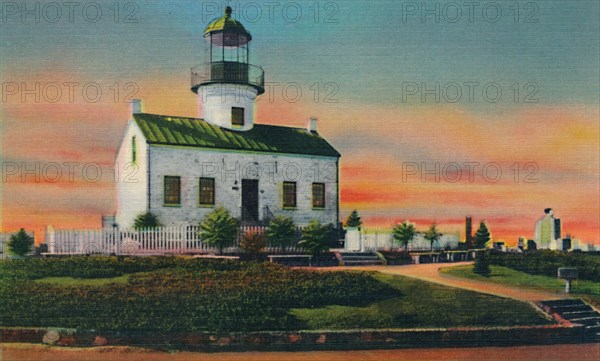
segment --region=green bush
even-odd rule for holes
[[[557,271],[559,267],[575,267],[578,269],[579,279],[600,282],[600,257],[596,254],[574,253],[569,253],[556,251],[545,250],[523,253],[494,253],[490,255],[490,260],[491,264],[510,268],[527,273],[535,275],[543,275],[553,277],[557,277]]]
[[[34,238],[28,235],[24,229],[20,229],[18,233],[11,235],[11,236],[8,242],[8,248],[11,253],[17,256],[22,257],[26,256],[29,252],[33,251],[34,243]]]
[[[491,274],[490,261],[489,255],[488,254],[484,252],[477,255],[475,259],[473,270],[474,273],[487,277]]]

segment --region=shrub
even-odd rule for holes
[[[297,232],[296,226],[293,221],[291,217],[278,216],[271,220],[267,229],[266,237],[270,244],[279,248],[284,254],[288,248],[293,245],[297,238],[296,234]]]
[[[473,271],[474,273],[487,277],[491,274],[490,261],[488,254],[484,252],[477,255],[475,259]]]
[[[150,229],[160,227],[161,225],[156,215],[150,212],[146,212],[148,213],[141,214],[135,219],[133,227],[135,230]]]
[[[357,210],[353,210],[346,220],[346,226],[349,227],[360,227],[362,224],[361,218],[358,213]]]
[[[322,225],[317,220],[313,220],[309,224],[302,232],[302,239],[298,245],[302,248],[312,253],[314,258],[317,260],[317,265],[319,265],[321,253],[329,249],[337,238],[337,231],[333,225],[333,224]]]
[[[407,251],[409,243],[413,241],[418,232],[416,231],[415,226],[407,221],[398,224],[393,228],[392,232],[392,236],[395,241],[399,243],[403,246],[405,251]]]
[[[220,254],[222,254],[225,247],[229,247],[234,245],[238,234],[239,222],[234,218],[230,214],[224,207],[219,207],[207,215],[203,222],[199,225],[201,229],[200,234],[202,241],[211,246],[218,248]]]
[[[535,275],[543,275],[553,277],[557,277],[557,271],[559,267],[575,267],[578,269],[579,279],[600,282],[600,258],[598,255],[581,253],[569,253],[557,251],[545,250],[521,253],[495,253],[490,255],[490,262],[495,265],[507,267],[519,271]]]
[[[240,247],[243,251],[251,256],[251,258],[256,258],[259,253],[266,247],[265,237],[263,233],[256,230],[250,230],[245,232],[240,242]]]
[[[26,231],[22,227],[19,232],[15,234],[11,235],[8,244],[8,248],[11,253],[22,258],[33,250],[34,242],[34,238],[28,235]]]
[[[383,255],[386,260],[388,265],[399,265],[412,264],[412,258],[408,252],[402,251],[381,251],[380,253]]]

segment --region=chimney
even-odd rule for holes
[[[318,123],[318,119],[315,117],[311,117],[308,122],[307,129],[309,132],[313,133],[317,133]]]
[[[133,115],[142,113],[142,101],[139,99],[132,99],[130,103],[131,105],[131,114]]]

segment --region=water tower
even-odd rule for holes
[[[250,64],[250,43],[252,39],[251,35],[240,22],[232,18],[232,9],[228,6],[223,17],[215,19],[209,23],[204,32],[204,38],[206,42],[205,58],[203,63],[192,68],[192,91],[197,94],[200,110],[200,117],[208,122],[230,130],[244,131],[252,129],[254,122],[255,105],[256,97],[264,92],[264,72],[261,67]]]

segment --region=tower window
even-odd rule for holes
[[[324,208],[325,206],[325,184],[323,183],[313,183],[312,188],[312,198],[313,208]]]
[[[232,107],[232,125],[243,126],[245,125],[245,109],[241,107]]]
[[[180,177],[176,176],[164,176],[164,205],[175,206],[181,205],[181,181]]]
[[[297,190],[296,187],[296,182],[284,182],[283,185],[283,207],[286,207],[293,208],[297,206],[296,197]]]
[[[199,189],[200,190],[199,197],[199,202],[201,206],[215,206],[215,178],[200,178]]]
[[[131,143],[132,149],[132,153],[131,157],[132,159],[132,163],[136,163],[137,159],[137,149],[136,136],[133,136],[132,139],[132,145]]]

